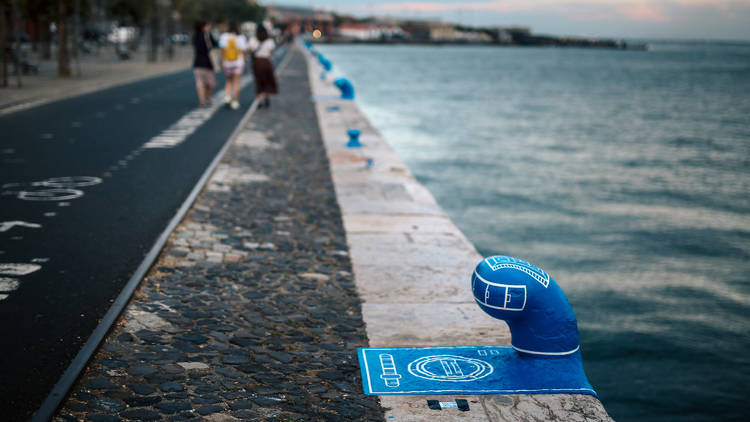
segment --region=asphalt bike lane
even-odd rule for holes
[[[216,93],[212,107],[198,109],[192,71],[182,71],[36,107],[0,117],[0,292],[0,375],[0,413],[10,420],[27,420],[44,400],[111,305],[242,118],[254,98],[254,88],[249,75],[240,97],[241,109],[231,110],[222,107],[223,89]],[[283,51],[275,58],[278,65]]]

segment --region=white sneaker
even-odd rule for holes
[[[240,105],[239,106],[239,102],[235,100],[231,102],[231,108],[234,110],[238,109]]]
[[[224,101],[225,105],[229,105],[231,101],[231,97],[227,95],[224,97]]]

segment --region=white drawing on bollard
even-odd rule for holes
[[[392,388],[399,387],[400,383],[399,379],[403,377],[397,373],[397,371],[394,360],[392,355],[383,353],[379,355],[379,357],[383,373],[379,376],[384,380],[386,386]]]
[[[516,269],[525,273],[537,281],[546,288],[549,286],[550,278],[547,273],[535,266],[525,261],[510,257],[493,256],[485,259],[485,261],[494,272],[504,268]]]
[[[483,360],[452,355],[434,355],[420,358],[410,363],[408,367],[408,372],[417,377],[434,381],[465,382],[469,382],[478,380],[487,376],[494,372],[494,367],[489,363]]]
[[[476,297],[475,300],[488,308],[511,311],[524,311],[527,298],[527,290],[525,285],[510,285],[492,282],[485,279],[478,274],[475,270],[472,280],[472,291],[475,288],[476,280],[478,280],[485,284],[484,300],[483,301]],[[502,298],[502,305],[494,304],[490,304],[490,298],[494,295],[500,294]],[[519,303],[522,296],[523,302]],[[494,303],[500,303],[499,300]],[[512,300],[516,298],[519,300]]]

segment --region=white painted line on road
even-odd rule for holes
[[[20,284],[18,280],[12,278],[0,277],[0,292],[7,293],[16,290]]]
[[[49,178],[43,181],[31,183],[34,186],[44,186],[56,188],[69,188],[91,186],[99,184],[103,181],[101,178],[90,176],[72,176],[68,177],[57,177]]]
[[[0,232],[5,232],[17,226],[31,228],[39,228],[43,227],[39,224],[26,222],[17,220],[17,221],[0,222]]]
[[[0,277],[0,301],[1,301],[9,297],[9,293],[13,292],[13,291],[17,290],[20,285],[19,281],[17,279],[2,277]]]
[[[143,148],[149,149],[160,148],[173,148],[183,142],[202,125],[211,118],[218,109],[223,106],[223,98],[224,94],[221,90],[212,97],[212,106],[205,108],[197,108],[187,114],[175,123],[143,145]],[[252,81],[252,76],[244,76],[241,81],[241,90]]]
[[[36,264],[14,263],[0,263],[0,275],[17,276],[21,276],[29,274],[37,271],[42,268],[41,266]]]
[[[22,191],[18,193],[18,199],[32,201],[61,201],[75,199],[84,195],[83,191],[75,189],[47,189],[49,190],[37,191]]]

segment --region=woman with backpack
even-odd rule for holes
[[[226,77],[225,90],[225,105],[235,109],[239,109],[239,99],[240,82],[241,76],[244,70],[245,62],[244,56],[247,49],[247,41],[244,35],[239,32],[239,25],[235,22],[229,23],[229,31],[221,35],[219,42],[221,48],[222,60],[222,67]]]
[[[271,59],[274,50],[276,46],[272,38],[269,37],[268,31],[264,24],[258,24],[256,32],[256,37],[251,40],[250,51],[252,52],[253,62],[252,68],[255,80],[256,96],[259,108],[264,107],[270,107],[269,95],[274,95],[278,93],[277,82],[274,73],[273,65]]]

